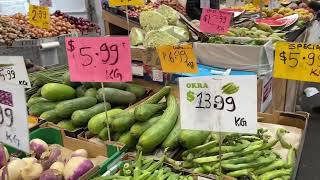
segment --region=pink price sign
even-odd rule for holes
[[[232,15],[233,17],[233,13],[231,12],[224,11],[213,9],[207,8],[203,8],[200,21],[200,29],[201,31],[206,33],[221,34],[225,34],[228,30],[230,26]]]
[[[71,81],[80,82],[121,82],[132,81],[131,53],[130,42],[129,37],[96,37],[92,38],[65,38],[69,67],[70,77]]]

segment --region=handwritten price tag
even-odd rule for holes
[[[85,82],[123,82],[132,80],[131,55],[130,41],[128,37],[99,37],[95,38],[66,38],[66,45],[69,67],[70,75],[72,81]]]
[[[193,49],[191,44],[184,44],[186,45],[181,45],[175,46],[169,45],[157,47],[157,51],[160,59],[162,70],[163,72],[186,73],[197,73],[198,71],[196,58],[194,54]]]
[[[0,82],[0,141],[11,146],[23,151],[29,153],[30,150],[29,145],[29,132],[27,119],[27,115],[25,95],[24,87],[3,82]]]
[[[44,7],[35,5],[29,4],[29,23],[40,28],[47,29],[49,28],[50,18],[49,9],[48,7]]]
[[[130,5],[135,6],[144,5],[144,0],[109,0],[109,5],[110,7],[117,6],[128,6]]]
[[[30,88],[31,86],[31,84],[28,76],[23,57],[21,56],[0,56],[0,81],[5,81],[9,83],[12,83],[25,86],[26,88]]]
[[[223,11],[214,9],[206,8],[205,7],[202,11],[201,17],[200,20],[200,29],[202,32],[218,34],[225,34],[228,30],[230,26],[231,21],[233,14],[232,12]]]
[[[213,76],[193,77],[179,78],[180,99],[181,105],[181,129],[188,129],[210,131],[232,132],[245,133],[256,133],[257,129],[257,77],[254,75],[244,75],[240,76]]]
[[[310,44],[299,43],[283,42],[278,42],[276,45],[275,55],[274,72],[274,78],[280,78],[296,80],[315,82],[320,82],[320,45]]]

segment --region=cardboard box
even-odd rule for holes
[[[161,66],[158,54],[157,55],[156,49],[152,48],[146,48],[142,46],[132,46],[131,49],[131,54],[132,60],[140,61],[143,62],[144,65],[149,65],[149,66],[161,68]]]

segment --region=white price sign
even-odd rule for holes
[[[30,149],[29,144],[29,132],[27,118],[27,113],[24,87],[16,85],[3,82],[0,82],[0,142],[2,142],[25,152],[29,153]]]
[[[31,88],[31,84],[26,69],[23,57],[21,56],[0,56],[0,81],[5,81],[9,83],[13,83],[15,84],[22,85],[27,88]]]
[[[187,129],[222,132],[257,133],[257,76],[253,75],[243,75],[241,76],[211,76],[193,77],[179,78],[180,99],[181,105],[181,111],[180,115],[181,119],[181,129]]]

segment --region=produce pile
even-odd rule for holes
[[[232,6],[231,9],[241,9],[246,11],[246,13],[251,14],[257,13],[261,10],[259,9],[261,8],[257,7],[251,3],[247,3],[243,6]]]
[[[192,176],[186,175],[182,175],[181,173],[177,173],[173,172],[171,168],[163,164],[165,159],[165,155],[161,157],[158,161],[156,161],[152,158],[143,157],[141,152],[134,161],[125,161],[125,163],[120,165],[121,167],[119,171],[116,174],[108,176],[98,177],[93,180],[106,180],[111,179],[115,180],[132,179],[139,179],[144,180],[142,179],[152,180],[156,179],[169,180],[175,180],[179,179],[184,180],[193,180]]]
[[[180,17],[178,13],[172,8],[166,5],[161,5],[157,10],[149,11],[145,11],[141,13],[139,18],[142,29],[138,28],[132,28],[130,33],[130,37],[131,43],[134,46],[143,44],[144,47],[150,47],[150,48],[159,46],[164,45],[176,45],[181,42],[185,42],[189,40],[190,35],[188,29],[184,24],[179,21]]]
[[[105,88],[101,88],[101,83],[82,83],[70,82],[69,72],[64,73],[62,83],[60,79],[55,79],[46,75],[43,72],[35,74],[38,78],[34,81],[40,81],[37,92],[31,96],[27,103],[29,115],[39,117],[47,121],[57,124],[58,127],[72,131],[78,128],[87,126],[88,121],[96,115],[103,114],[105,115],[105,109],[111,109],[111,107],[118,107],[114,111],[119,112],[123,108],[127,107],[127,106],[136,102],[145,96],[147,90],[143,87],[135,84],[127,83],[104,83]],[[107,102],[103,103],[104,97]]]
[[[4,146],[0,146],[0,173],[2,178],[5,179],[5,176],[9,176],[11,180],[17,180],[21,179],[28,180],[60,180],[67,179],[65,180],[77,179],[86,173],[96,165],[95,158],[88,159],[88,151],[83,149],[79,149],[72,152],[72,151],[61,146],[56,144],[49,145],[41,139],[34,139],[30,141],[30,146],[32,153],[23,159],[10,157],[7,150]],[[7,164],[7,166],[3,165]]]
[[[280,8],[275,9],[269,10],[271,9],[265,8],[263,10],[263,17],[283,17],[295,14],[298,14],[300,22],[301,21],[303,21],[308,22],[312,20],[313,20],[314,16],[312,11],[304,8],[294,8],[286,7],[282,7]]]
[[[185,144],[181,144],[186,150],[181,153],[180,161],[177,161],[170,158],[166,157],[166,162],[177,168],[184,168],[191,169],[194,173],[209,174],[213,174],[221,176],[229,176],[241,179],[266,180],[278,178],[283,179],[290,179],[295,163],[296,151],[294,147],[285,140],[284,135],[289,132],[284,129],[279,128],[276,133],[276,138],[272,139],[265,134],[267,130],[263,129],[259,129],[257,135],[247,134],[228,134],[220,136],[220,135],[214,133],[195,131],[190,131],[182,130],[179,136],[188,136],[188,141],[184,141]],[[283,160],[272,148],[279,142],[283,148],[289,149],[287,156],[287,161]],[[222,142],[221,147],[219,147],[219,142]]]

